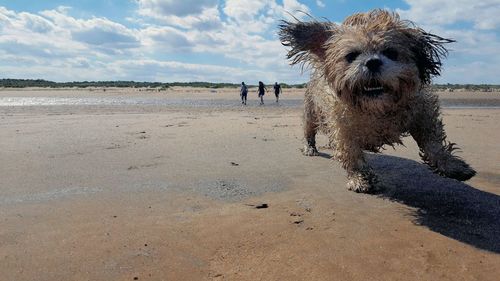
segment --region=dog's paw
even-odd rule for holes
[[[347,186],[349,190],[359,193],[376,193],[381,191],[382,187],[377,177],[373,172],[369,171],[370,172],[360,172],[352,174],[348,178]]]
[[[302,150],[303,155],[308,156],[318,156],[319,154],[319,153],[316,147],[307,145],[306,144]]]
[[[436,169],[438,173],[444,176],[455,179],[461,181],[465,181],[473,177],[477,172],[465,162],[461,159],[456,157],[450,157],[439,167]]]

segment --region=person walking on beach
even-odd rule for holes
[[[263,96],[264,96],[266,91],[267,91],[267,89],[262,81],[259,81],[258,92],[258,96],[260,99],[260,105],[264,105]]]
[[[274,87],[274,91],[276,99],[276,103],[280,102],[279,101],[279,96],[282,92],[282,90],[280,84],[277,83],[279,82],[275,82]]]
[[[242,104],[246,105],[248,90],[248,88],[244,82],[242,82],[241,85],[240,93]]]

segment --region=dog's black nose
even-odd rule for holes
[[[371,72],[378,72],[380,71],[380,67],[384,64],[383,63],[380,59],[374,58],[367,60],[365,64],[365,65],[369,70]]]

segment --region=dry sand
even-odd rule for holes
[[[131,90],[70,90],[50,91],[33,89],[20,91],[1,90],[0,97],[129,97],[236,100],[232,108],[175,106],[0,106],[0,280],[401,280],[497,280],[500,275],[500,163],[499,135],[500,109],[443,109],[443,116],[449,138],[463,149],[460,155],[479,171],[476,177],[465,183],[433,175],[419,160],[417,148],[411,139],[405,139],[405,147],[390,148],[383,154],[368,156],[388,188],[380,195],[356,194],[345,189],[345,173],[336,162],[329,159],[331,151],[321,146],[322,157],[303,157],[299,151],[302,137],[300,108],[273,105],[269,94],[265,97],[270,105],[258,108],[254,92],[249,95],[251,106],[241,107],[236,90],[175,89],[159,93]],[[455,93],[442,95],[443,99],[482,99],[495,104],[500,100],[499,93]],[[283,99],[300,99],[303,90],[285,91]],[[320,146],[326,144],[325,137],[319,137]],[[267,208],[256,207],[267,203]]]

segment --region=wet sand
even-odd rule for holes
[[[405,139],[405,147],[389,148],[382,154],[368,156],[388,188],[380,195],[356,194],[345,189],[345,173],[338,163],[329,159],[331,151],[325,147],[326,138],[319,136],[320,157],[303,157],[300,152],[302,136],[300,106],[275,106],[270,95],[266,95],[267,106],[257,107],[256,94],[250,92],[251,106],[242,107],[234,90],[176,89],[161,93],[129,90],[0,91],[0,97],[122,97],[235,100],[234,107],[206,107],[146,105],[0,106],[0,174],[2,178],[0,192],[0,280],[496,280],[500,274],[500,162],[499,135],[500,109],[443,109],[443,116],[449,140],[457,143],[462,149],[460,155],[479,171],[476,177],[464,183],[434,175],[419,160],[417,147],[411,139]],[[453,93],[441,95],[443,99],[458,99],[466,105],[470,99],[500,100],[498,93]],[[303,90],[285,91],[284,100],[300,99]]]

